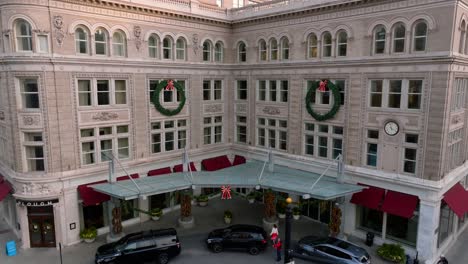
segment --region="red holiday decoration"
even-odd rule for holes
[[[165,90],[174,90],[175,86],[174,88],[174,84],[173,80],[168,80],[168,83],[166,87],[165,86]]]
[[[327,87],[328,81],[329,80],[322,80],[321,82],[320,80],[319,87],[319,91],[321,92],[325,92]]]
[[[221,199],[229,199],[233,198],[231,196],[231,188],[228,184],[228,186],[222,186],[221,189],[222,194]]]

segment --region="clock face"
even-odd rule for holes
[[[399,127],[397,123],[393,121],[390,121],[386,123],[384,127],[385,132],[389,135],[392,136],[396,135],[399,131]]]

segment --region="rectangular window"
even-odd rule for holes
[[[92,104],[92,98],[91,81],[89,80],[78,80],[78,92],[79,102],[79,106],[91,106]]]
[[[452,111],[456,111],[465,108],[465,96],[468,83],[468,79],[466,79],[456,78],[454,82],[452,92],[451,109]]]
[[[411,173],[415,173],[416,169],[416,156],[417,150],[415,149],[409,148],[405,148],[404,151],[404,172]]]
[[[266,81],[262,80],[260,81],[259,82],[259,94],[258,98],[259,98],[258,100],[262,101],[266,101]]]
[[[39,35],[37,36],[38,42],[38,52],[43,53],[47,53],[49,52],[48,37],[47,35]]]
[[[366,164],[369,166],[376,167],[377,165],[377,151],[378,145],[375,143],[367,143],[367,160]]]
[[[420,109],[422,102],[422,96],[423,80],[410,80],[406,79],[400,80],[391,80],[386,79],[382,80],[370,80],[369,99],[369,107],[383,107],[401,109]],[[383,100],[387,103],[382,104]]]
[[[220,80],[215,80],[214,83],[214,100],[221,100],[222,98],[222,81]]]
[[[177,120],[165,120],[162,125],[160,121],[152,122],[151,125],[151,153],[157,153],[171,151],[179,149],[183,149],[187,143],[187,121],[184,119]]]
[[[109,81],[107,80],[97,80],[97,99],[98,105],[109,105],[110,103],[110,92]]]
[[[125,104],[127,103],[126,90],[126,81],[124,80],[115,80],[115,104]]]
[[[26,171],[32,172],[33,171],[45,171],[44,152],[43,148],[44,146],[42,132],[25,132],[24,135],[24,141],[23,143],[25,152],[26,160]]]
[[[129,132],[128,125],[119,125],[115,126],[97,127],[98,134],[95,134],[95,128],[84,128],[80,129],[81,155],[83,165],[93,164],[108,161],[114,157],[118,159],[126,159],[130,158],[130,148],[128,130]]]
[[[287,150],[287,120],[272,119],[268,119],[266,123],[264,118],[258,118],[257,127],[258,135],[257,146],[266,146],[274,149],[283,150]]]
[[[22,107],[25,109],[35,109],[40,108],[38,83],[37,79],[22,79],[21,81],[20,79],[21,85],[21,89]]]
[[[83,142],[81,143],[82,149],[81,148],[82,156],[82,160],[84,165],[90,164],[94,164],[96,162],[95,157],[95,146],[93,141],[89,142]]]
[[[204,80],[203,83],[203,100],[222,100],[222,80]]]
[[[370,106],[373,107],[381,107],[382,105],[382,101],[383,85],[383,81],[381,80],[371,80],[370,95]]]
[[[402,80],[390,80],[388,98],[388,107],[393,108],[400,108],[401,99],[402,87]]]
[[[308,155],[314,155],[314,135],[307,135],[306,133],[305,138],[305,154]]]
[[[319,136],[318,138],[319,150],[318,155],[319,153],[319,157],[322,157],[327,158],[328,150],[328,139],[327,137],[323,137]]]
[[[222,116],[215,116],[213,117],[205,117],[204,120],[204,126],[203,130],[204,138],[204,145],[220,143],[222,142]]]
[[[288,81],[286,80],[276,81],[278,80],[259,80],[258,84],[258,100],[260,101],[283,102],[288,102]]]
[[[407,105],[408,109],[420,109],[421,105],[422,95],[422,80],[409,80],[408,95],[408,103]]]
[[[126,105],[128,100],[127,97],[127,80],[117,79],[80,79],[77,80],[78,92],[78,102],[79,106],[93,106],[116,105]]]
[[[338,155],[342,154],[342,139],[333,138],[333,149],[332,158],[334,159],[338,157]]]
[[[343,135],[343,127],[331,125],[323,124],[305,123],[304,130],[305,135],[304,140],[305,147],[303,152],[307,155],[315,155],[321,158],[333,159],[342,153]]]
[[[240,100],[247,100],[248,93],[247,90],[247,81],[245,80],[237,80],[237,99]]]
[[[241,143],[247,143],[247,120],[246,116],[237,116],[236,119],[236,142]]]
[[[345,91],[346,81],[344,80],[336,80],[335,83],[335,85],[338,89],[340,93],[340,104],[343,105],[345,104]]]
[[[283,80],[279,82],[281,83],[280,91],[280,102],[288,102],[288,82],[287,80]]]

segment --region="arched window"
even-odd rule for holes
[[[149,37],[148,42],[148,47],[149,57],[154,58],[158,58],[159,56],[159,51],[158,53],[159,47],[159,38],[157,35],[153,34]]]
[[[267,59],[267,48],[266,41],[262,39],[261,41],[260,39],[259,46],[259,52],[260,60],[262,61],[266,61]]]
[[[185,60],[186,48],[186,42],[184,38],[181,37],[177,39],[176,44],[176,59],[179,60]]]
[[[211,52],[212,46],[211,44],[208,40],[203,43],[203,61],[211,61]]]
[[[246,62],[246,44],[244,42],[240,42],[238,45],[238,58],[239,62]]]
[[[163,59],[172,59],[172,39],[169,37],[165,37],[163,40]]]
[[[222,62],[223,60],[223,46],[222,42],[217,42],[215,45],[215,61],[218,62]]]
[[[307,50],[308,56],[308,58],[317,58],[318,54],[318,45],[317,36],[313,33],[308,36],[308,43],[307,47],[308,51]]]
[[[338,33],[337,42],[337,56],[347,56],[347,42],[348,38],[347,33],[346,31],[341,31]]]
[[[270,60],[278,60],[278,44],[276,39],[272,38],[269,42],[270,48]]]
[[[461,54],[465,53],[465,47],[466,29],[466,24],[464,20],[463,20],[460,26],[460,36],[459,49],[459,53]]]
[[[75,31],[75,32],[76,52],[80,54],[88,54],[88,32],[84,29],[80,27],[78,27]]]
[[[281,59],[284,60],[289,60],[289,41],[287,37],[283,37],[280,42],[281,50]]]
[[[325,57],[331,57],[332,47],[332,37],[330,33],[329,32],[325,32],[323,35],[322,42],[322,56]]]
[[[116,56],[124,56],[126,55],[125,50],[126,52],[126,44],[125,37],[124,33],[120,31],[116,31],[113,35],[112,39],[113,49],[113,55]]]
[[[404,24],[400,23],[395,26],[394,25],[393,34],[393,52],[395,53],[404,52],[405,48],[406,29]]]
[[[374,32],[374,54],[383,54],[385,51],[386,31],[384,27],[382,26],[377,26]]]
[[[414,32],[413,43],[414,43],[413,50],[415,51],[424,51],[426,50],[427,30],[427,23],[424,21],[418,21],[414,27]]]
[[[95,48],[95,53],[98,55],[107,55],[107,41],[108,39],[106,30],[102,28],[98,28],[94,34]]]
[[[17,49],[19,51],[31,51],[33,50],[32,41],[32,31],[31,26],[26,20],[22,19],[17,19],[15,25],[15,29]]]

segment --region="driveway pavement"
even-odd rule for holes
[[[141,230],[173,227],[177,229],[181,241],[182,249],[181,254],[170,262],[174,264],[192,264],[196,263],[211,264],[222,264],[253,263],[258,264],[275,263],[273,250],[270,246],[266,251],[256,256],[252,256],[244,252],[224,252],[216,254],[208,250],[204,244],[204,240],[211,229],[226,227],[223,218],[223,210],[231,210],[233,214],[233,224],[253,224],[262,226],[263,204],[249,204],[246,200],[235,197],[231,200],[221,200],[217,198],[210,200],[207,207],[193,206],[192,211],[197,225],[191,229],[182,229],[175,226],[179,214],[178,210],[166,214],[158,221],[149,221],[123,228],[125,233],[135,232]],[[13,234],[9,231],[0,234],[0,241],[2,248],[0,252],[0,264],[60,264],[59,251],[54,248],[40,248],[22,249],[18,247],[18,255],[13,257],[6,257],[4,247],[6,241],[14,238]],[[94,260],[94,255],[97,247],[105,243],[105,235],[97,238],[95,242],[90,244],[82,243],[62,249],[63,264],[92,264]],[[295,242],[301,237],[307,235],[327,235],[327,226],[303,217],[293,222],[292,227],[292,238]],[[362,244],[361,240],[353,240],[368,250],[372,257],[372,264],[384,264],[375,254],[375,246],[371,249]],[[284,241],[284,220],[280,220],[279,232]],[[5,223],[0,219],[0,231],[4,230]],[[299,264],[308,263],[299,259],[295,262]]]

